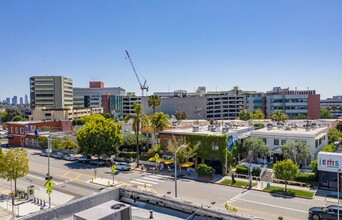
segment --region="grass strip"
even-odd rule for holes
[[[222,181],[219,183],[225,185],[236,186],[246,188],[248,188],[249,184],[249,182],[239,181],[237,181],[233,184],[232,180],[228,179],[226,179]],[[252,182],[252,187],[256,186],[257,184]]]
[[[310,191],[302,190],[287,188],[287,192],[285,192],[285,188],[283,187],[271,186],[267,189],[266,187],[263,191],[264,191],[272,193],[277,193],[285,195],[294,196],[299,196],[307,198],[312,198],[314,194],[314,193]]]

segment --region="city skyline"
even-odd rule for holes
[[[128,50],[141,80],[146,79],[150,96],[153,92],[172,91],[182,89],[192,92],[199,86],[205,86],[208,91],[225,91],[237,86],[243,90],[263,92],[268,91],[277,86],[299,90],[314,89],[323,99],[342,94],[339,84],[341,80],[342,36],[342,17],[341,13],[342,3],[338,1],[321,2],[317,1],[290,1],[234,2],[218,1],[213,4],[205,1],[169,2],[150,1],[142,3],[138,1],[122,2],[104,2],[100,4],[89,1],[59,1],[55,3],[48,3],[41,1],[11,1],[0,3],[0,24],[3,28],[0,37],[0,73],[8,82],[1,87],[0,100],[19,94],[29,94],[29,78],[33,76],[56,75],[73,79],[74,87],[88,87],[88,81],[103,81],[106,87],[121,87],[130,92],[140,93],[139,85],[124,52]]]

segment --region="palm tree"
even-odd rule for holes
[[[279,124],[281,122],[285,122],[288,118],[288,117],[282,110],[278,110],[274,112],[273,112],[270,117],[272,121],[278,122],[276,123]]]
[[[161,102],[160,97],[156,95],[152,95],[148,97],[148,105],[150,108],[151,106],[153,110],[153,114],[155,114],[155,111],[156,107],[160,106]]]
[[[169,115],[162,113],[164,112],[159,112],[154,114],[153,114],[151,118],[151,125],[153,126],[154,130],[154,134],[158,133],[171,125],[170,121],[168,120],[170,119]]]
[[[141,105],[136,103],[133,103],[133,107],[135,111],[135,114],[131,115],[127,115],[125,118],[125,122],[130,121],[128,120],[133,120],[132,127],[136,135],[136,142],[137,160],[137,167],[139,167],[139,157],[140,159],[139,152],[139,133],[140,127],[144,127],[148,125],[148,119],[147,115],[143,114]]]

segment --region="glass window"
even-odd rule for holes
[[[315,143],[315,148],[319,147],[318,146],[318,140],[316,140]]]
[[[281,145],[282,145],[286,144],[286,140],[281,140]]]
[[[24,134],[24,128],[20,128],[20,134]]]
[[[279,139],[274,139],[274,145],[279,145]]]
[[[18,127],[15,127],[15,132],[17,135],[18,131]]]
[[[11,133],[14,133],[14,127],[11,127]]]

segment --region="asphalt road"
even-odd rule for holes
[[[326,205],[326,201],[319,199],[285,198],[272,195],[268,193],[231,187],[185,179],[178,179],[178,197],[184,199],[194,201],[206,205],[212,205],[213,201],[215,206],[223,209],[225,201],[238,209],[239,212],[267,219],[278,219],[279,215],[286,219],[307,219],[309,208],[315,206],[322,206]],[[50,158],[50,170],[55,182],[58,183],[53,189],[71,195],[75,198],[77,198],[95,193],[103,188],[88,182],[94,175],[94,171],[96,170],[97,177],[102,177],[108,179],[113,179],[109,167],[100,167]],[[126,171],[124,172],[117,172],[115,176],[116,181],[119,178],[121,182],[128,184],[140,184],[144,180],[147,185],[161,194],[167,194],[169,191],[174,196],[174,182],[173,177],[142,173],[139,171]],[[46,181],[44,178],[47,172],[48,158],[39,156],[39,151],[28,149],[29,154],[30,174],[18,181],[18,186],[25,188],[29,185],[30,180],[38,187],[42,187]],[[6,184],[4,180],[0,180],[0,184]]]

